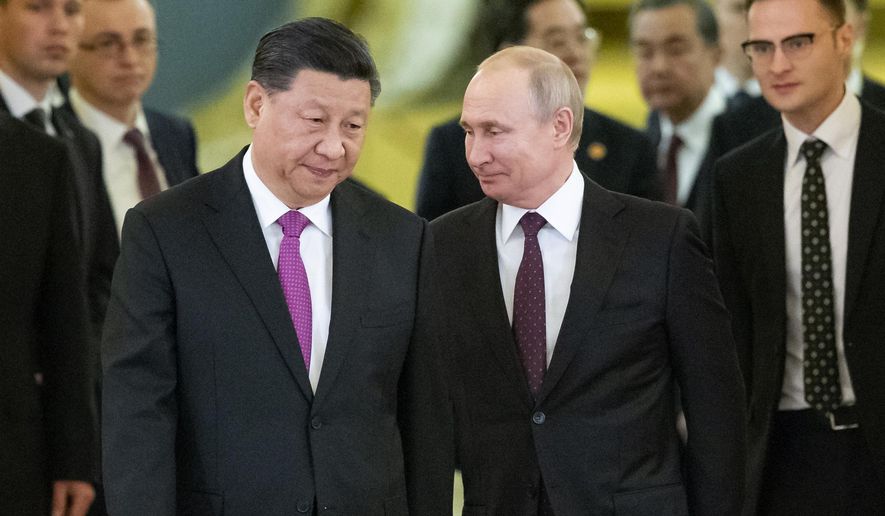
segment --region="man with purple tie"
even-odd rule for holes
[[[375,65],[364,41],[339,23],[311,17],[285,25],[266,34],[259,42],[244,99],[245,119],[253,131],[252,144],[222,168],[146,200],[127,213],[103,345],[104,387],[103,435],[104,477],[109,513],[136,515],[216,514],[441,514],[451,510],[451,460],[442,444],[452,440],[430,319],[428,227],[422,219],[348,182],[364,140],[370,109],[381,89]]]

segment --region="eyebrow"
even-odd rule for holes
[[[815,33],[811,32],[806,32],[802,33],[799,33],[787,36],[781,39],[778,43],[782,43],[788,40],[799,37],[804,37],[815,36]],[[770,44],[774,44],[774,41],[771,40],[759,39],[745,41],[744,44],[750,45],[751,44],[757,44],[761,43]]]

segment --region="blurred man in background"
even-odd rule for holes
[[[629,22],[631,47],[635,57],[637,77],[642,95],[650,109],[647,132],[656,149],[665,200],[692,209],[701,225],[703,236],[709,241],[709,222],[711,214],[712,164],[708,155],[713,119],[726,108],[725,96],[714,86],[714,72],[721,56],[718,27],[712,9],[704,0],[638,0],[631,8]]]
[[[84,29],[78,41],[79,49],[71,63],[71,79],[70,102],[80,121],[98,136],[102,146],[103,166],[103,180],[114,214],[115,229],[119,235],[126,211],[144,198],[197,175],[195,138],[193,129],[187,120],[141,107],[141,99],[153,80],[157,62],[157,30],[154,10],[148,0],[83,0]]]
[[[61,143],[0,112],[0,248],[0,417],[0,514],[22,516],[58,515],[84,516],[94,498],[97,439],[91,372],[90,331],[87,315],[84,281],[72,218],[74,197],[68,149]]]
[[[492,34],[495,49],[518,44],[543,49],[563,60],[575,76],[583,93],[586,89],[598,40],[595,31],[589,28],[583,6],[576,0],[508,0],[488,3],[481,21]],[[660,196],[653,151],[650,144],[642,133],[586,107],[584,111],[582,138],[574,154],[579,169],[605,188],[642,197],[656,198]],[[416,212],[430,220],[456,208],[482,199],[483,193],[465,158],[464,131],[456,118],[432,129],[427,141],[423,166],[419,178]]]

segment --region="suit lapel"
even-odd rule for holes
[[[463,232],[463,253],[459,255],[460,277],[462,281],[461,291],[470,293],[466,301],[471,305],[470,312],[485,341],[490,347],[499,365],[513,386],[512,392],[517,392],[529,408],[535,404],[525,376],[522,364],[518,356],[516,345],[504,301],[499,272],[495,230],[497,203],[485,197],[477,206],[478,208],[467,221],[468,225]]]
[[[786,311],[785,307],[786,291],[785,219],[784,208],[784,175],[786,155],[786,140],[782,128],[774,131],[768,149],[760,157],[757,168],[747,174],[745,199],[747,211],[755,215],[749,218],[755,220],[754,230],[758,235],[758,244],[752,252],[759,252],[759,267],[755,272],[760,279],[754,288],[760,287],[765,291],[753,293],[769,300],[761,305],[771,310],[767,319],[772,323],[764,325],[772,332],[770,342],[774,342],[781,350],[785,345],[785,331]]]
[[[374,255],[376,251],[371,242],[371,220],[359,198],[350,192],[350,185],[342,184],[335,188],[330,199],[333,229],[333,274],[330,324],[328,341],[316,394],[316,402],[321,402],[330,390],[352,346],[354,335],[359,327],[361,315],[365,312],[367,301],[365,297],[371,272],[367,267],[376,262]]]
[[[872,240],[878,224],[882,224],[879,214],[885,198],[885,176],[882,172],[881,164],[885,162],[885,148],[882,144],[882,136],[885,132],[885,118],[864,106],[863,110],[855,161],[849,224],[845,304],[844,312],[846,316],[852,312],[872,246]]]
[[[306,399],[311,402],[313,396],[306,369],[300,354],[295,352],[298,347],[297,339],[276,272],[267,253],[267,246],[260,227],[250,193],[245,181],[242,166],[244,151],[218,171],[211,198],[207,203],[210,209],[204,219],[205,226],[221,254],[246,292],[269,332],[281,356]]]
[[[558,383],[587,334],[611,284],[629,235],[629,230],[615,217],[623,208],[623,204],[613,196],[584,176],[585,185],[575,269],[565,314],[551,361],[545,376],[539,402],[543,401]]]

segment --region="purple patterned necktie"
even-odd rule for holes
[[[537,397],[542,384],[546,367],[546,332],[545,293],[543,263],[537,236],[540,229],[547,223],[539,213],[527,212],[520,221],[524,234],[524,252],[517,274],[514,292],[513,313],[513,331],[518,350],[532,394]]]
[[[312,314],[310,290],[306,271],[300,253],[300,237],[305,227],[310,224],[310,220],[299,211],[291,210],[278,219],[277,223],[282,227],[284,235],[281,243],[278,264],[278,272],[281,284],[293,325],[295,329],[305,365],[309,371],[311,355],[312,329]]]
[[[160,192],[160,187],[155,168],[147,152],[144,141],[144,136],[137,128],[133,128],[124,134],[123,141],[134,149],[137,162],[137,175],[139,190],[143,200]]]

